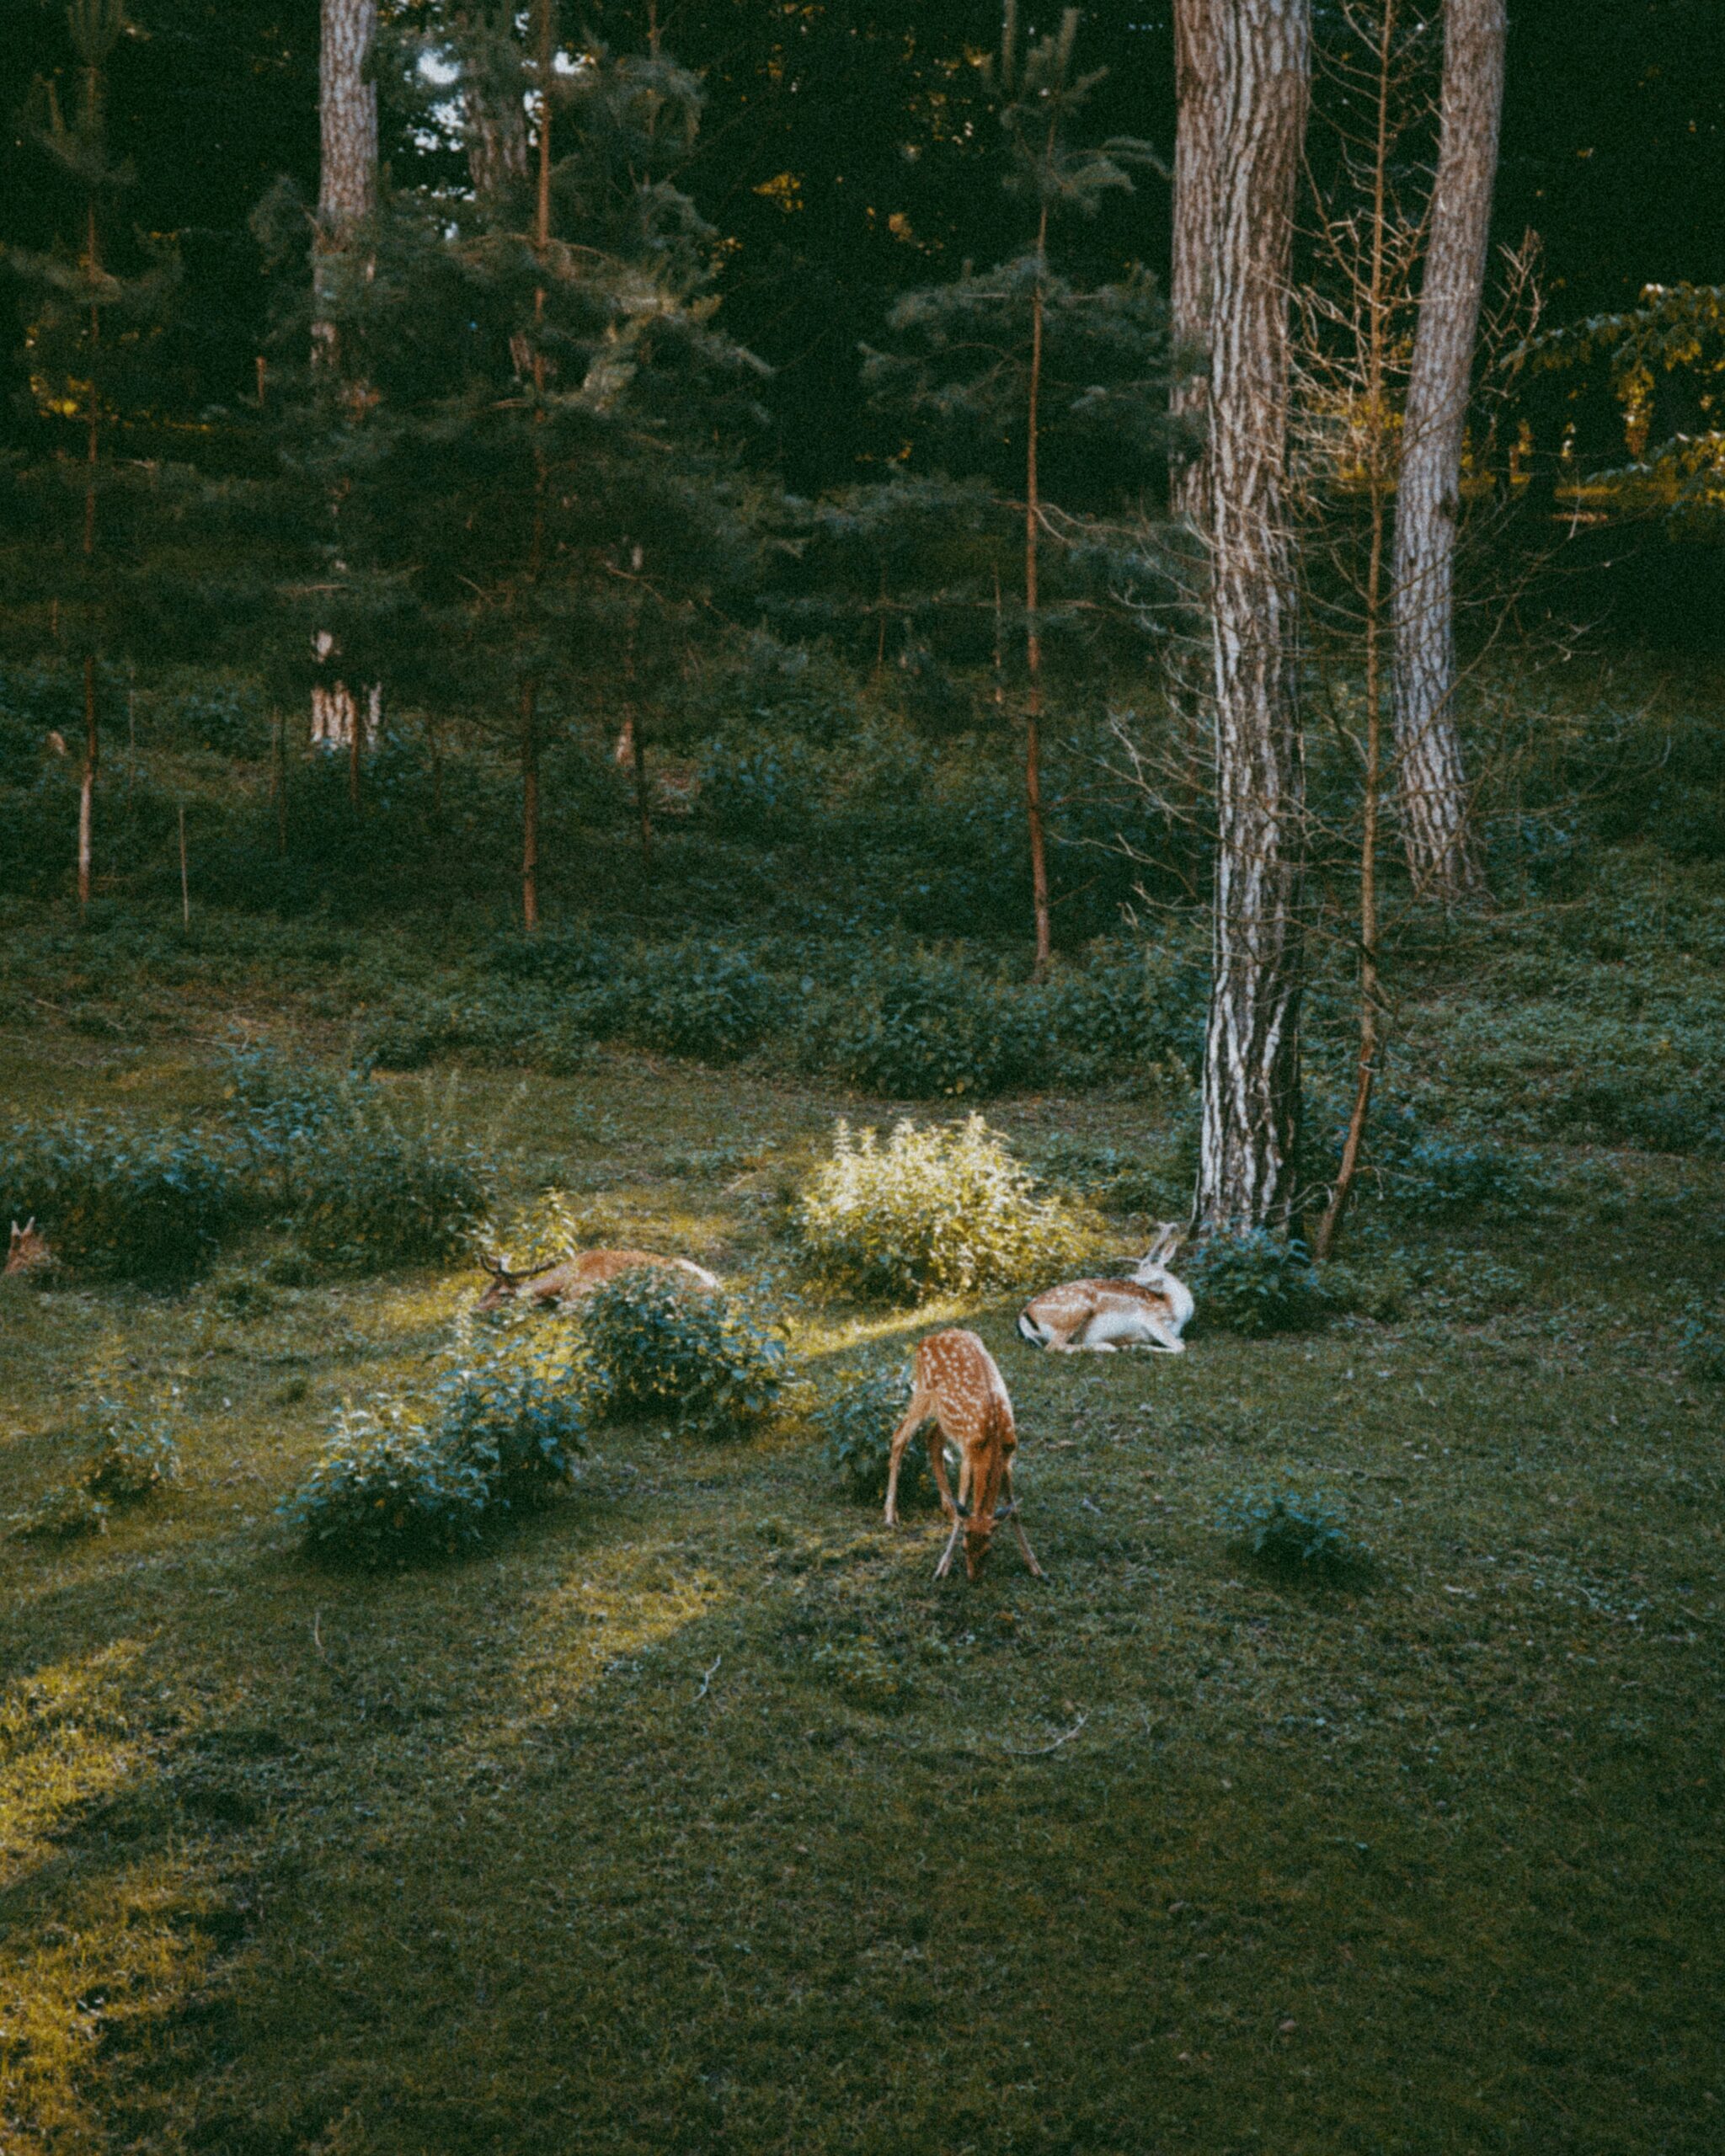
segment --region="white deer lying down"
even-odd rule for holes
[[[1013,1410],[1000,1371],[980,1337],[968,1330],[951,1329],[928,1335],[916,1348],[913,1393],[905,1416],[892,1438],[884,1515],[887,1525],[897,1525],[896,1489],[903,1455],[912,1437],[925,1422],[933,1421],[927,1444],[931,1465],[944,1510],[952,1524],[951,1534],[934,1577],[945,1576],[962,1533],[968,1577],[974,1582],[989,1550],[998,1519],[1007,1518],[1031,1574],[1043,1577],[1020,1523],[1012,1484],[1012,1459],[1017,1443]],[[955,1502],[943,1456],[948,1443],[958,1451],[960,1462],[959,1494]]]
[[[596,1289],[625,1272],[644,1267],[676,1273],[703,1290],[718,1291],[721,1283],[713,1273],[685,1259],[635,1250],[600,1248],[575,1253],[566,1258],[521,1272],[488,1260],[480,1261],[493,1278],[475,1308],[487,1311],[513,1298],[531,1304],[573,1301]]]
[[[1017,1321],[1020,1334],[1029,1344],[1063,1352],[1113,1352],[1121,1347],[1141,1345],[1160,1352],[1180,1354],[1186,1348],[1181,1335],[1195,1307],[1189,1290],[1166,1268],[1181,1239],[1181,1230],[1172,1224],[1163,1224],[1151,1248],[1130,1278],[1088,1279],[1064,1283],[1044,1291],[1026,1304]]]

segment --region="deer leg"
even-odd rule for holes
[[[920,1388],[915,1390],[905,1416],[893,1436],[890,1444],[889,1475],[885,1497],[884,1524],[889,1526],[897,1525],[896,1489],[904,1453],[913,1434],[929,1413],[930,1404]]]
[[[1028,1568],[1032,1575],[1039,1578],[1045,1577],[1028,1544],[1022,1524],[1012,1483],[1011,1467],[1008,1464],[1003,1476],[1012,1528]]]

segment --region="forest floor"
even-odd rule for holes
[[[1653,1155],[1617,1155],[1626,1192],[1607,1227],[1575,1213],[1425,1238],[1436,1276],[1405,1318],[1259,1342],[1199,1334],[1186,1358],[1049,1358],[1017,1341],[1005,1299],[884,1314],[811,1301],[793,1308],[793,1346],[817,1375],[853,1348],[962,1316],[990,1341],[1020,1410],[1025,1524],[1049,1577],[1028,1577],[1004,1538],[980,1584],[932,1579],[942,1534],[927,1510],[895,1533],[844,1497],[806,1429],[709,1447],[654,1428],[603,1431],[573,1492],[465,1558],[366,1577],[309,1565],[275,1511],[316,1451],[333,1408],[409,1372],[480,1283],[462,1272],[283,1290],[254,1318],[226,1318],[211,1294],[8,1283],[0,1299],[0,1513],[16,1513],[55,1477],[77,1385],[119,1358],[178,1378],[184,1396],[184,1479],[77,1545],[7,1542],[0,1726],[0,2144],[9,2156],[206,2150],[222,2156],[531,2156],[531,2152],[1713,2152],[1725,2139],[1718,2015],[1725,1958],[1720,1696],[1725,1481],[1718,1394],[1685,1375],[1670,1335],[1669,1281],[1717,1278],[1725,1171]],[[472,1075],[465,1097],[523,1194],[551,1180],[590,1200],[595,1231],[742,1268],[772,1251],[775,1176],[859,1104],[835,1092],[611,1054],[574,1079]],[[23,1113],[96,1107],[164,1118],[214,1103],[216,1060],[195,1038],[119,1048],[54,1027],[0,1037],[0,1087]],[[1228,1492],[1284,1477],[1338,1491],[1371,1562],[1326,1585],[1263,1572],[1215,1524]],[[1010,1138],[1086,1132],[1128,1150],[1153,1135],[1121,1102],[1040,1099],[990,1109]],[[1512,1308],[1466,1291],[1481,1262],[1514,1263],[1525,1283]]]

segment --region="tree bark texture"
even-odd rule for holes
[[[1504,77],[1505,0],[1446,0],[1439,157],[1406,411],[1396,520],[1394,561],[1396,734],[1404,846],[1417,894],[1450,902],[1478,887],[1478,874],[1468,845],[1466,777],[1455,721],[1454,566],[1461,454],[1486,261]]]
[[[1191,454],[1178,435],[1204,426],[1210,393],[1206,365],[1210,346],[1220,139],[1221,56],[1218,0],[1175,0],[1174,24],[1178,115],[1172,185],[1173,232],[1170,296],[1171,332],[1177,369],[1171,391],[1170,410],[1178,431],[1170,478],[1171,509],[1200,526],[1207,513],[1207,481],[1204,453]]]
[[[462,65],[464,136],[470,176],[476,197],[483,204],[494,200],[526,179],[530,168],[529,141],[520,56],[516,45],[513,7],[462,10],[457,28]]]
[[[313,303],[312,358],[314,366],[339,372],[342,363],[338,330],[330,313],[343,276],[352,273],[352,237],[355,228],[376,211],[377,195],[378,127],[376,85],[365,72],[377,27],[377,0],[321,0],[319,97],[320,125],[319,195],[312,253]],[[375,685],[366,695],[369,738],[362,740],[359,699],[344,680],[332,677],[312,688],[310,740],[316,746],[352,752],[375,744],[375,722],[381,718],[381,691]],[[322,631],[314,637],[314,652],[321,666],[339,657],[334,638]],[[357,771],[350,773],[350,788],[356,789]]]
[[[1214,967],[1204,1066],[1197,1218],[1205,1231],[1236,1232],[1289,1222],[1299,1122],[1303,778],[1295,670],[1297,626],[1293,564],[1284,506],[1290,366],[1287,276],[1309,89],[1311,0],[1217,0],[1223,129],[1215,254],[1210,452],[1217,834],[1215,879]]]
[[[321,0],[319,221],[338,249],[354,227],[371,216],[377,205],[378,140],[377,91],[365,71],[377,28],[377,0]]]

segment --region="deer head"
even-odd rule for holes
[[[1167,1266],[1178,1250],[1183,1237],[1183,1231],[1177,1223],[1162,1223],[1158,1227],[1151,1247],[1131,1276],[1137,1284],[1148,1287],[1159,1286],[1166,1277]]]
[[[481,1267],[494,1277],[475,1306],[479,1312],[495,1308],[515,1295],[523,1283],[553,1270],[560,1261],[553,1261],[525,1270],[512,1270],[501,1262],[481,1257]]]

